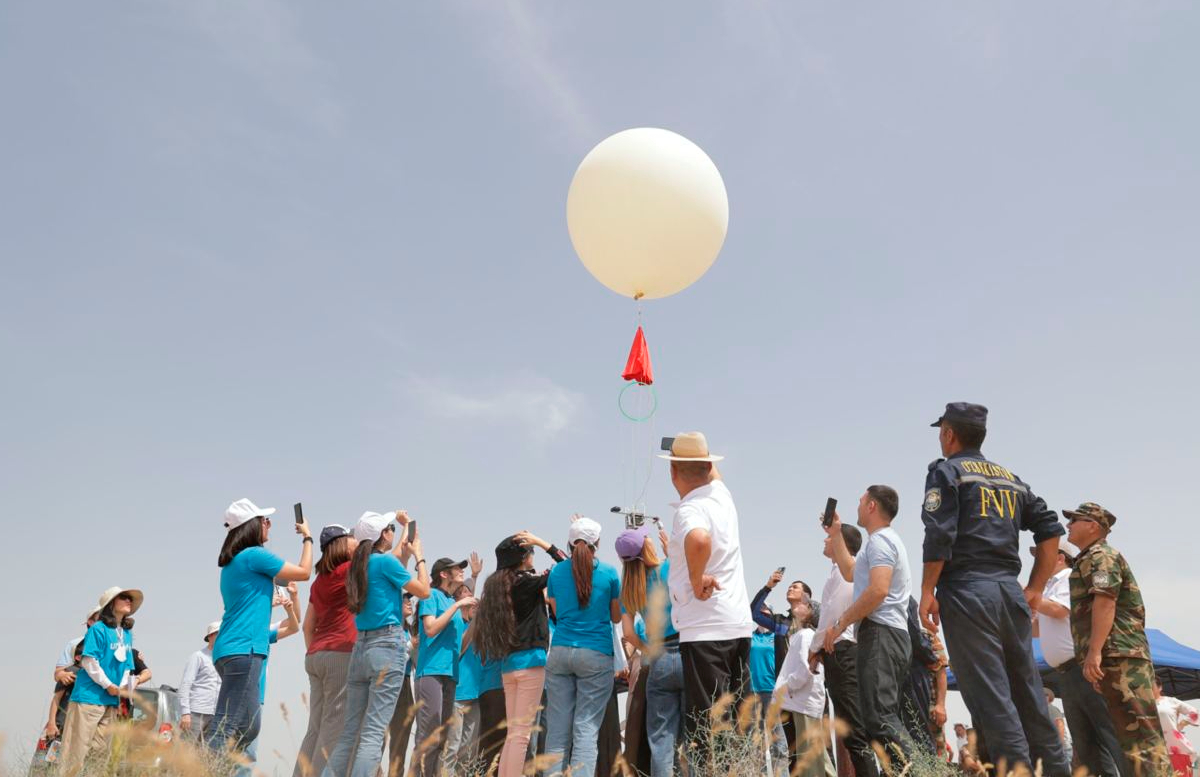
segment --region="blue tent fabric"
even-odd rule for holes
[[[1163,687],[1164,694],[1185,700],[1200,698],[1200,651],[1178,643],[1160,630],[1148,628],[1147,632],[1152,660],[1155,666],[1157,678]],[[1032,644],[1034,656],[1046,686],[1058,693],[1058,675],[1046,662],[1041,651],[1039,639],[1034,638]],[[950,690],[958,690],[952,669],[947,672]]]

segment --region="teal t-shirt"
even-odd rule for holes
[[[482,664],[479,687],[479,691],[480,695],[489,691],[502,689],[503,685],[502,678],[502,669],[500,660],[493,660]]]
[[[482,664],[474,646],[470,645],[462,654],[459,663],[459,668],[455,693],[455,702],[467,702],[477,700],[480,694],[480,683],[483,670]]]
[[[267,673],[267,666],[268,658],[264,656],[260,678],[260,705],[265,704]],[[269,644],[274,646],[278,641],[278,628],[272,627],[269,632]]]
[[[663,630],[662,639],[678,636],[678,632],[673,625],[671,617],[671,602],[668,585],[670,565],[670,560],[664,560],[658,567],[647,570],[647,606],[640,613],[643,620],[643,630],[638,634],[644,640],[648,639],[645,635],[646,624],[650,621],[650,607],[657,599],[661,599],[662,605],[665,609],[663,615],[665,619],[661,621]],[[655,595],[655,591],[659,588],[663,589],[661,595]]]
[[[212,658],[215,663],[225,656],[254,654],[264,656],[268,655],[270,622],[274,593],[274,580],[284,565],[284,560],[259,545],[241,550],[229,564],[221,569],[220,588],[224,606],[221,628],[214,645]]]
[[[355,617],[355,625],[359,632],[378,629],[394,625],[400,625],[403,620],[403,588],[413,577],[392,553],[373,553],[368,560],[366,597],[361,610]]]
[[[752,636],[750,655],[751,688],[754,693],[773,692],[776,678],[775,647],[775,636],[771,633],[761,633],[756,631]]]
[[[459,651],[466,625],[461,616],[461,612],[456,610],[447,626],[435,637],[431,639],[427,636],[423,626],[423,619],[428,616],[438,618],[453,606],[454,600],[439,588],[434,588],[427,599],[421,601],[418,610],[418,616],[422,623],[419,627],[419,647],[415,676],[419,678],[425,676],[446,676],[455,677],[457,673]]]
[[[131,672],[133,668],[133,639],[131,631],[111,628],[98,620],[85,635],[82,656],[94,658],[108,679],[119,686],[126,672]],[[103,688],[93,681],[86,671],[78,671],[70,699],[74,703],[104,706],[118,706],[119,698],[111,695]],[[124,655],[123,661],[118,659],[118,655]]]
[[[500,661],[500,672],[507,673],[519,670],[542,667],[546,665],[547,651],[542,648],[532,648],[509,654]]]
[[[586,606],[580,607],[572,571],[572,560],[568,559],[555,565],[549,574],[547,590],[548,597],[554,600],[557,624],[554,635],[553,645],[558,646],[587,648],[608,655],[613,655],[613,635],[611,615],[611,603],[619,599],[620,589],[619,576],[614,566],[595,560],[593,570],[591,595]]]

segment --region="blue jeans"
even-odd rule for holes
[[[651,754],[651,777],[668,777],[674,773],[675,753],[681,735],[684,705],[682,661],[677,644],[663,644],[663,652],[649,663],[646,690],[646,731]]]
[[[615,669],[613,656],[584,648],[551,646],[546,663],[547,720],[546,749],[549,763],[545,772],[550,777],[563,773],[562,761],[567,748],[571,748],[570,773],[574,775],[593,775],[596,766],[599,732],[613,687]]]
[[[211,726],[210,747],[218,752],[228,749],[244,749],[247,744],[257,739],[261,723],[260,683],[265,657],[251,654],[224,656],[217,661],[215,667],[221,679],[221,685]]]
[[[322,777],[373,777],[378,769],[382,756],[384,736],[395,709],[402,686],[409,647],[408,635],[401,626],[396,625],[374,630],[360,632],[351,654],[347,677],[344,727],[327,762]],[[352,754],[355,758],[351,769],[350,761]]]

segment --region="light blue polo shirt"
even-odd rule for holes
[[[439,617],[453,606],[454,600],[439,588],[432,588],[429,598],[421,601],[418,610],[418,617],[421,621],[419,628],[419,648],[415,676],[419,678],[425,676],[443,676],[456,677],[462,638],[467,626],[461,616],[461,611],[456,610],[450,621],[438,635],[431,639],[426,635],[423,620],[426,616]]]
[[[554,633],[553,646],[586,648],[610,656],[614,655],[611,613],[611,603],[619,599],[620,589],[619,575],[614,567],[603,562],[594,561],[591,596],[586,606],[580,607],[572,571],[572,560],[568,559],[555,565],[549,574],[547,590],[548,597],[554,600],[557,625]]]
[[[501,661],[497,660],[493,660],[482,664],[479,686],[479,694],[481,695],[489,691],[502,689],[503,685],[502,680],[502,670]]]
[[[101,621],[97,621],[89,629],[85,636],[82,656],[94,658],[108,679],[115,684],[120,684],[126,672],[131,672],[133,668],[133,637],[130,631],[114,629],[109,627]],[[104,706],[118,706],[119,698],[110,694],[103,688],[93,681],[86,671],[78,671],[70,699],[74,703]],[[123,661],[118,661],[116,655],[122,643],[125,648]]]
[[[875,610],[866,616],[868,620],[903,631],[907,631],[908,602],[911,596],[911,579],[907,552],[902,540],[894,529],[889,526],[880,529],[869,535],[867,541],[856,557],[853,585],[854,600],[858,600],[869,585],[870,569],[882,566],[892,567],[893,571],[889,589],[883,601]]]
[[[214,645],[212,658],[215,663],[225,656],[253,654],[263,656],[268,655],[270,622],[274,593],[274,579],[284,566],[284,560],[263,547],[257,546],[241,550],[229,564],[221,569],[220,586],[224,607],[220,631]]]
[[[369,558],[367,566],[367,587],[365,600],[361,610],[355,617],[355,625],[359,632],[378,629],[388,626],[403,624],[403,588],[412,578],[411,574],[392,553],[373,553]]]

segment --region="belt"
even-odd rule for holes
[[[359,631],[358,634],[361,637],[372,637],[389,635],[393,633],[400,634],[404,633],[404,629],[402,625],[396,624],[392,624],[375,629]]]

